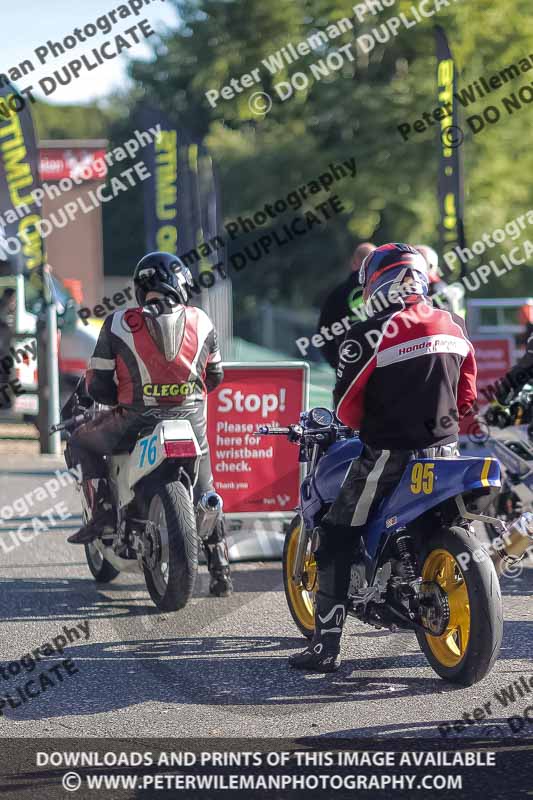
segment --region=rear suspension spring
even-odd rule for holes
[[[416,571],[408,545],[409,537],[407,536],[401,536],[396,541],[397,548],[404,570],[405,577],[409,581],[414,581],[416,578]]]

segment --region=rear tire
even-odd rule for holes
[[[196,578],[198,563],[198,541],[194,509],[189,493],[181,482],[172,482],[157,488],[149,503],[147,518],[158,527],[159,535],[160,557],[155,569],[150,567],[145,558],[144,571],[146,583],[150,596],[157,607],[163,611],[175,611],[185,607],[193,592]]]
[[[309,541],[305,560],[306,570],[304,576],[304,581],[311,591],[307,590],[302,583],[296,583],[292,578],[300,532],[303,524],[302,518],[298,515],[291,522],[285,537],[283,556],[283,576],[286,599],[292,617],[297,627],[304,636],[309,639],[313,637],[315,628],[314,623],[314,595],[318,587],[318,581],[314,556],[309,551],[310,545]]]
[[[90,570],[97,583],[109,583],[117,577],[119,573],[101,554],[93,544],[85,544],[85,551],[87,562]]]
[[[421,560],[421,573],[424,580],[436,581],[446,592],[450,608],[450,617],[447,629],[441,636],[437,637],[417,631],[418,642],[429,663],[439,676],[454,683],[469,686],[483,679],[490,671],[499,653],[503,632],[503,612],[499,581],[493,564],[488,555],[478,564],[472,554],[482,546],[473,534],[461,527],[452,527],[430,537],[424,544]],[[457,559],[459,554],[469,553],[471,557],[467,567],[461,567]]]

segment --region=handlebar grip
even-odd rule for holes
[[[89,411],[84,413],[68,419],[55,425],[51,426],[50,430],[50,434],[54,433],[59,432],[75,425],[80,424],[86,420],[90,418],[91,414]]]

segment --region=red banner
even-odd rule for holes
[[[104,160],[107,151],[102,149],[94,150],[82,148],[68,148],[64,149],[54,148],[40,148],[39,152],[40,160],[39,168],[42,181],[58,181],[64,178],[80,178],[84,180],[101,180],[107,175],[107,166]]]
[[[472,338],[472,343],[474,347],[477,366],[477,405],[483,410],[490,402],[482,391],[488,387],[494,387],[512,366],[511,345],[510,339],[478,339]],[[483,428],[479,428],[470,414],[461,421],[459,430],[462,435],[472,434],[476,436],[478,431],[483,432]]]
[[[477,339],[471,340],[474,346],[478,371],[477,381],[478,401],[479,405],[485,405],[487,401],[481,390],[487,387],[495,385],[506,373],[510,369],[512,365],[511,343],[509,339],[501,338],[503,339]]]
[[[304,364],[287,365],[225,365],[223,383],[208,396],[208,436],[215,487],[224,500],[224,510],[228,513],[241,513],[290,512],[298,503],[300,479],[300,466],[298,460],[298,448],[282,436],[260,436],[255,433],[260,425],[283,427],[299,422],[299,415],[307,403],[308,369]]]

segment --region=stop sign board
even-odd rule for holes
[[[208,397],[208,436],[215,487],[224,500],[224,512],[230,513],[263,515],[274,512],[289,513],[298,503],[301,472],[298,460],[298,448],[283,436],[257,436],[258,426],[285,427],[292,423],[298,423],[300,412],[306,409],[308,401],[309,369],[307,364],[299,362],[287,363],[224,364],[224,380]]]

